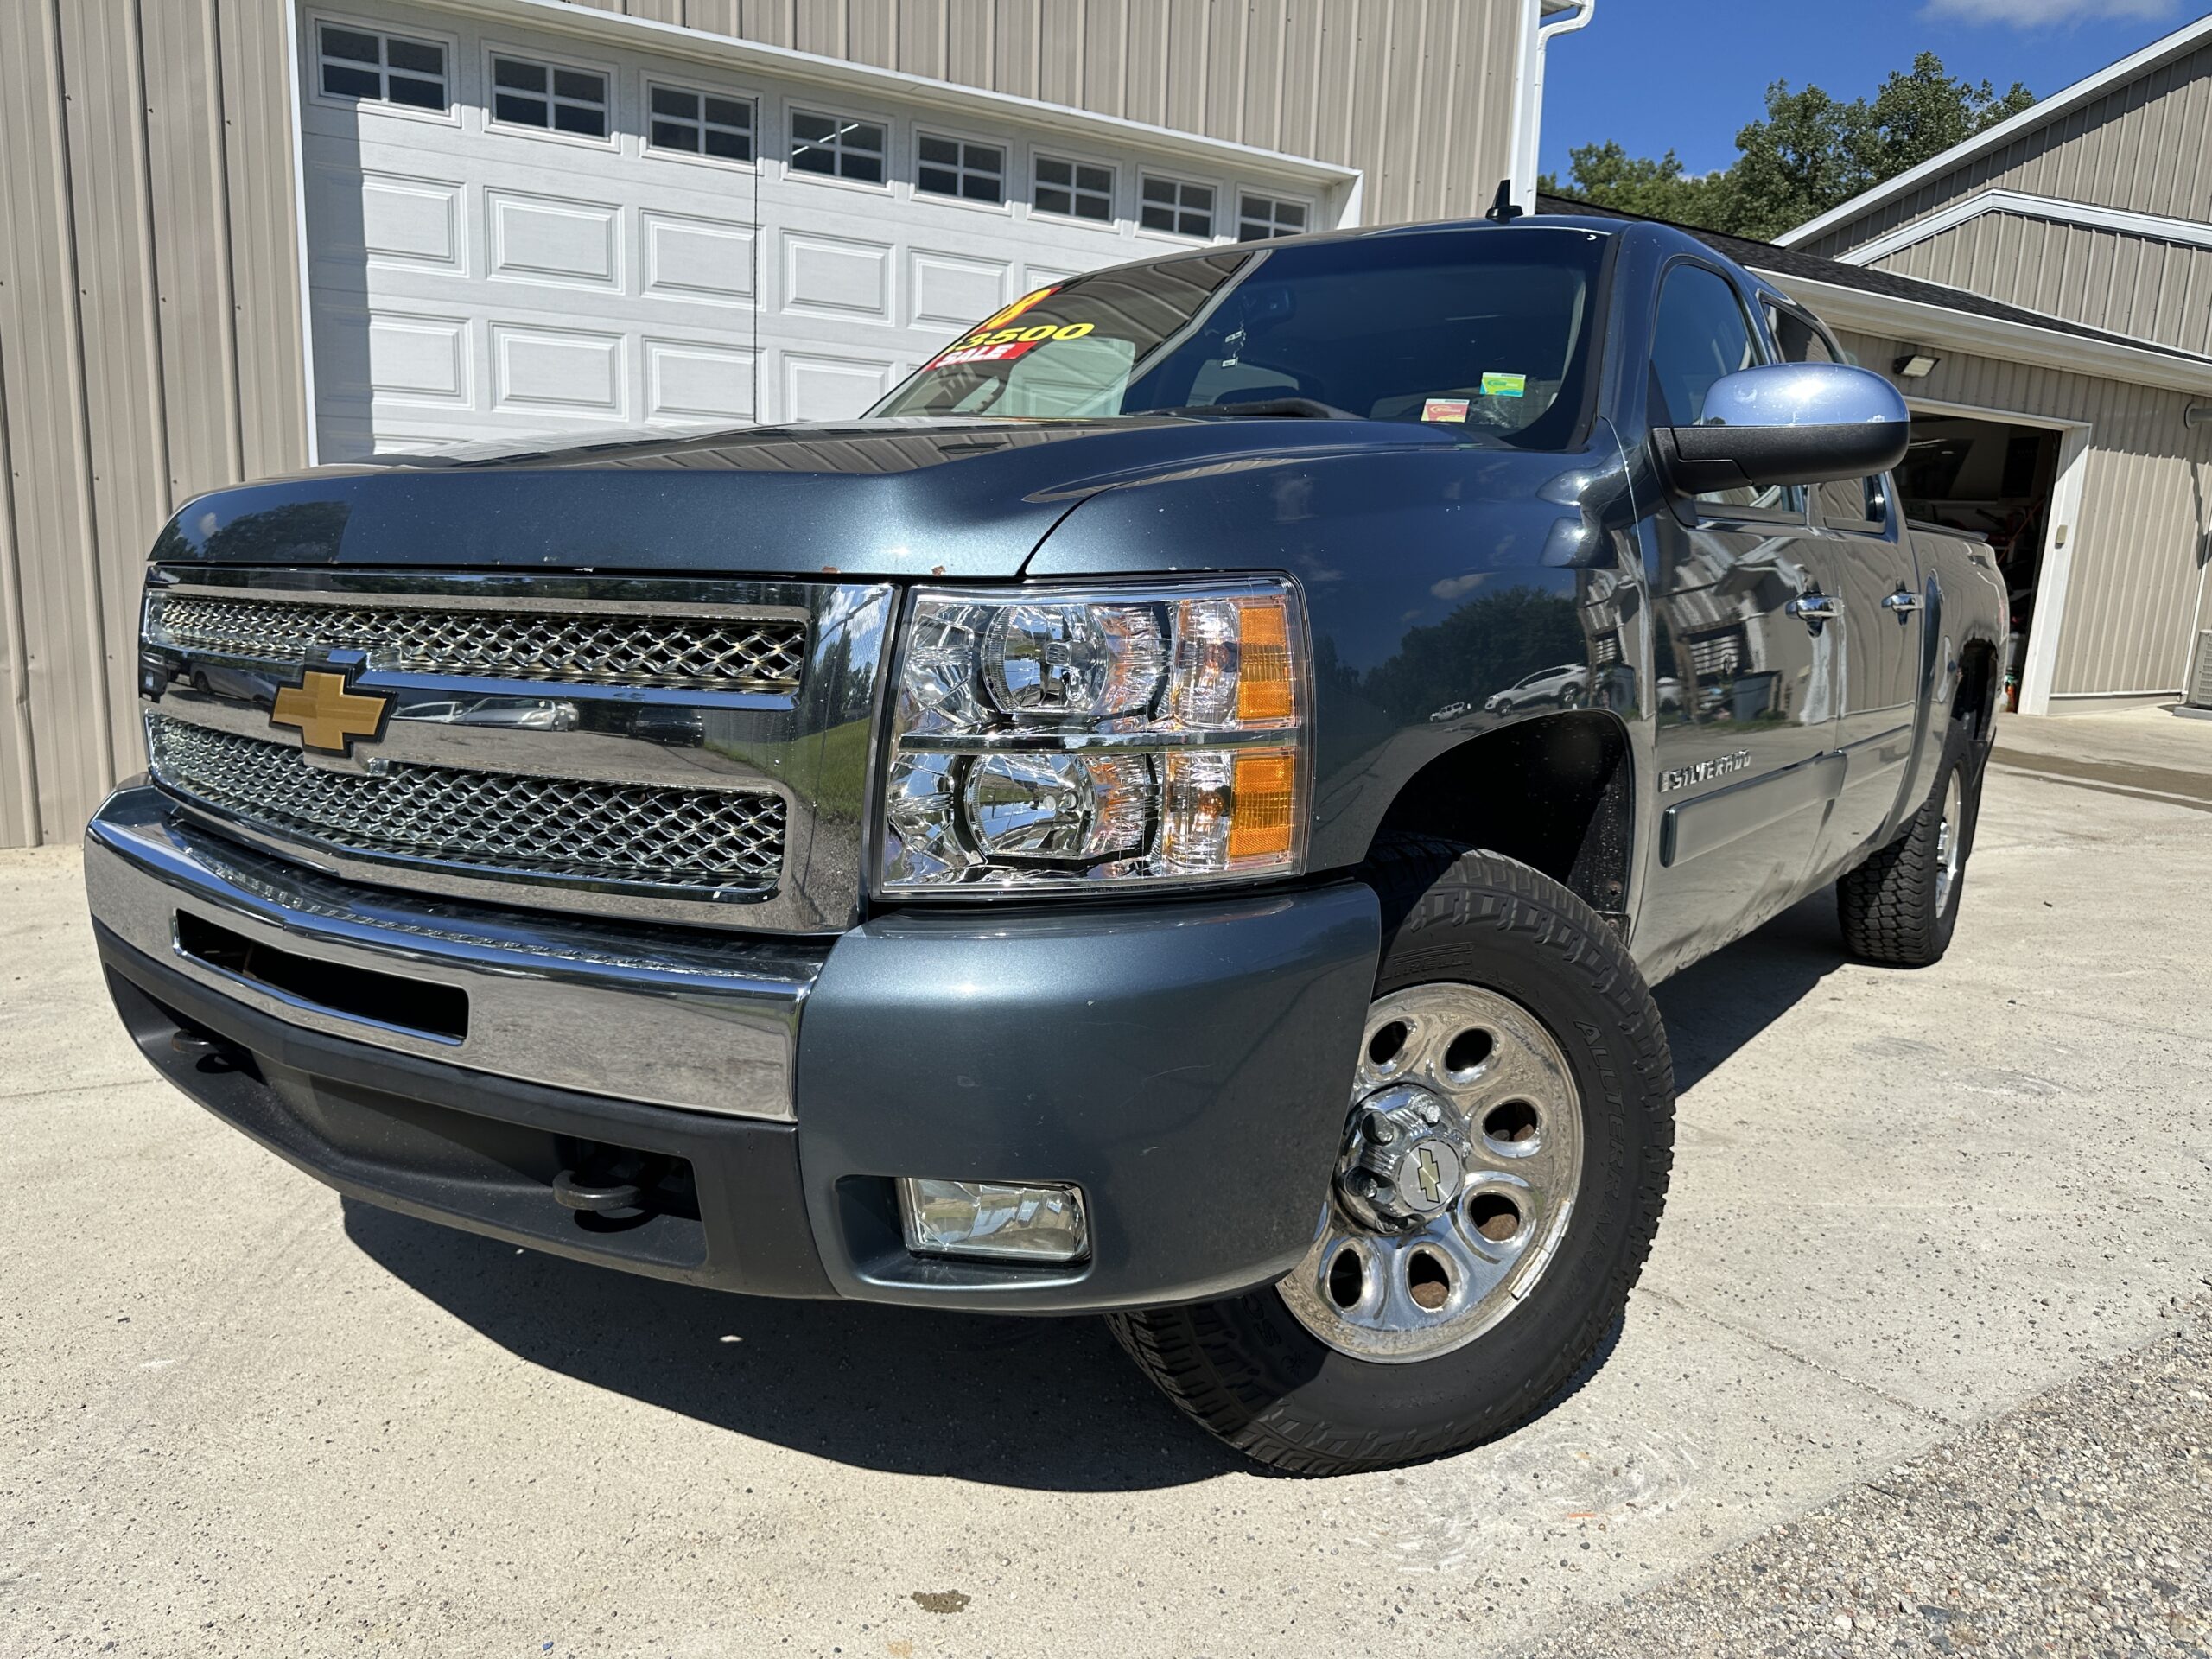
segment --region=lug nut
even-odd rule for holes
[[[1364,1116],[1362,1125],[1362,1131],[1365,1137],[1379,1145],[1387,1145],[1396,1138],[1397,1129],[1382,1112],[1370,1109]]]

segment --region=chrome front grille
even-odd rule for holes
[[[684,616],[547,608],[475,609],[391,602],[309,602],[289,599],[170,593],[160,595],[151,618],[151,642],[174,650],[276,663],[302,660],[315,648],[358,649],[369,654],[372,666],[395,671],[594,684],[787,694],[798,689],[806,651],[807,628],[803,618]]]
[[[308,764],[296,747],[152,714],[147,723],[154,776],[171,791],[246,825],[354,856],[700,893],[766,892],[777,883],[785,849],[786,804],[778,793],[742,788],[709,789],[602,783],[454,766],[394,762],[380,774],[329,771]]]

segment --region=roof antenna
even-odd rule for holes
[[[1513,219],[1525,215],[1527,210],[1511,201],[1512,181],[1510,178],[1501,180],[1492,203],[1484,216],[1490,221],[1501,224],[1510,224]]]

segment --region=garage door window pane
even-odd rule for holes
[[[886,135],[882,125],[851,118],[796,111],[792,112],[791,166],[796,171],[874,183],[883,182]]]
[[[655,85],[650,88],[651,118],[648,134],[649,147],[740,162],[753,161],[753,111],[750,101],[709,96],[695,91]]]
[[[323,66],[322,84],[325,94],[346,98],[376,99],[381,97],[382,84],[380,74],[375,70],[363,69],[327,61]]]
[[[1240,240],[1264,239],[1303,233],[1307,228],[1306,207],[1301,203],[1245,194],[1240,200],[1238,236]]]
[[[918,137],[917,188],[925,193],[991,203],[1001,202],[1004,198],[1004,152],[998,147],[924,134]]]
[[[498,122],[604,138],[608,131],[607,82],[604,75],[501,56],[493,59],[493,116]]]
[[[1042,156],[1036,159],[1032,201],[1039,211],[1099,221],[1112,220],[1112,173],[1109,168]]]
[[[602,139],[607,135],[607,117],[603,104],[596,106],[584,103],[556,99],[554,112],[556,129],[564,132]]]
[[[319,26],[317,37],[321,88],[326,96],[387,101],[415,107],[442,111],[448,107],[444,47],[435,43],[405,40],[327,24]]]
[[[1180,181],[1147,176],[1142,181],[1140,217],[1143,228],[1192,237],[1210,238],[1213,235],[1214,191],[1211,187]]]
[[[443,48],[437,45],[388,37],[385,43],[387,65],[391,69],[442,79],[444,73]]]
[[[378,36],[326,25],[321,31],[321,48],[323,58],[346,60],[378,67],[381,62],[380,42]]]

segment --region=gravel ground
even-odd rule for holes
[[[2176,1309],[2175,1334],[1983,1425],[1654,1591],[1622,1602],[1535,1652],[1535,1659],[1649,1654],[1710,1656],[1958,1653],[1980,1655],[2212,1655],[2212,1300]]]

